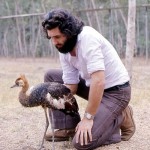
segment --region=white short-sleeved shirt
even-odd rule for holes
[[[122,84],[128,81],[129,81],[129,77],[128,73],[114,48],[101,34],[91,27],[87,26],[84,26],[82,31],[81,32],[78,36],[77,44],[76,49],[76,55],[75,57],[70,55],[70,53],[64,54],[60,53],[60,60],[63,71],[63,80],[65,84],[78,84],[79,82],[79,76],[81,76],[86,82],[86,86],[90,86],[90,82],[91,78],[90,75],[95,72],[100,70],[104,70],[105,76],[105,89],[106,89],[113,86]]]

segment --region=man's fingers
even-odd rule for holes
[[[79,143],[80,133],[80,131],[77,131],[76,134],[76,143]]]
[[[79,125],[77,125],[75,129],[75,132],[77,132],[78,128]]]
[[[92,141],[92,135],[91,130],[88,130],[88,132],[89,140]]]
[[[84,143],[83,144],[84,136],[84,132],[81,131],[80,134],[80,144],[83,145]]]
[[[84,144],[87,145],[88,141],[88,134],[86,130],[84,133]]]

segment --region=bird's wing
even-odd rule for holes
[[[70,93],[66,96],[64,96],[65,102],[65,108],[69,110],[71,110],[77,112],[78,112],[79,109],[78,106],[76,99],[73,95],[73,94]]]
[[[48,89],[48,91],[52,97],[57,99],[61,97],[62,99],[63,97],[63,95],[68,95],[70,93],[70,89],[65,86],[65,85],[55,82],[50,82],[47,91]]]
[[[62,98],[64,99],[65,110],[73,112],[77,112],[78,110],[78,105],[75,98],[71,92],[69,88],[68,88],[64,85],[59,83],[53,82],[52,81],[48,87],[48,91],[52,97],[57,99]]]

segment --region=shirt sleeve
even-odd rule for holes
[[[86,60],[87,68],[88,73],[91,74],[97,71],[101,70],[105,70],[104,59],[104,57],[102,51],[102,43],[104,43],[100,40],[100,36],[98,36],[95,34],[87,34],[84,38],[84,40],[83,38],[85,44],[84,45],[82,48],[85,49],[84,52],[84,59]]]
[[[64,54],[60,54],[59,56],[61,65],[63,72],[63,78],[62,76],[64,83],[65,84],[78,84],[79,82],[79,72],[69,61]]]

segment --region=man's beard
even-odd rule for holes
[[[77,35],[76,35],[72,37],[67,39],[63,46],[60,48],[56,46],[55,46],[58,50],[59,52],[65,54],[72,51],[75,46],[77,42]]]

